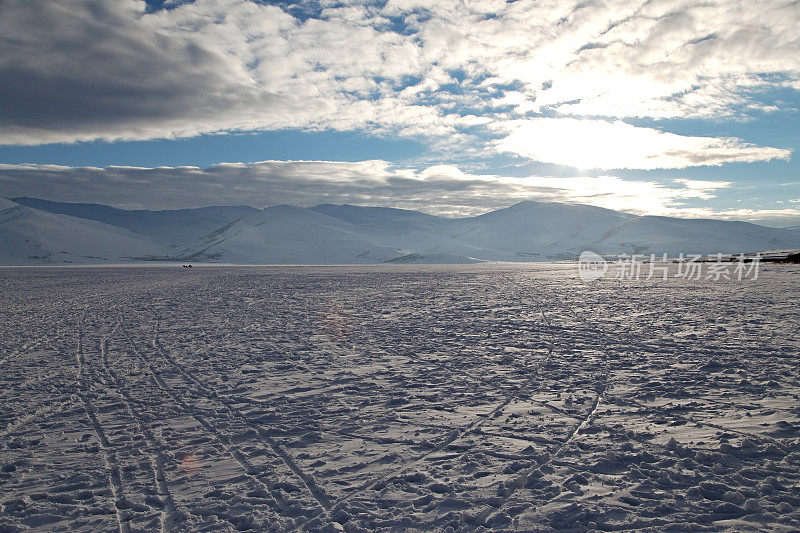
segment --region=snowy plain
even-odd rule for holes
[[[614,280],[610,276],[588,284],[579,281],[574,264],[411,265],[324,267],[238,267],[0,268],[0,531],[370,531],[375,530],[664,531],[790,531],[800,529],[800,308],[800,266],[765,265],[757,280]]]

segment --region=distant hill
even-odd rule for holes
[[[510,261],[545,260],[576,257],[592,243],[598,240],[609,230],[623,225],[635,217],[629,214],[592,206],[547,202],[525,201],[512,206],[469,218],[458,219],[449,238],[492,251],[495,258]]]
[[[191,209],[153,211],[147,210],[125,210],[99,204],[58,202],[26,197],[20,197],[10,199],[19,204],[52,213],[69,215],[74,217],[97,221],[123,228],[135,233],[149,236],[163,244],[174,244],[199,238],[241,217],[257,212],[257,209],[247,206],[216,206]]]
[[[121,228],[95,221],[42,211],[18,204],[0,197],[0,265],[124,262],[134,261],[137,257],[165,255],[169,251],[149,237],[133,233]]]
[[[178,255],[187,260],[211,260],[224,262],[247,263],[307,264],[312,263],[372,263],[385,261],[400,255],[369,235],[368,231],[348,222],[308,209],[285,205],[270,207],[240,219],[178,249]]]
[[[412,211],[389,208],[323,204],[306,209],[290,206],[277,206],[243,218],[204,238],[187,244],[179,250],[179,257],[226,262],[287,263],[443,262],[456,263],[491,260],[508,261],[540,261],[576,258],[584,249],[606,254],[667,254],[674,256],[680,253],[736,253],[767,249],[800,247],[800,233],[742,222],[633,215],[592,206],[545,202],[525,201],[506,208],[473,217],[450,219]]]
[[[528,201],[473,217],[447,218],[401,209],[323,204],[308,208],[284,205],[259,210],[247,207],[220,207],[167,211],[128,211],[95,204],[66,204],[26,198],[21,200],[32,206],[44,206],[46,210],[21,205],[5,200],[7,208],[26,215],[28,226],[13,226],[11,214],[5,224],[0,224],[0,250],[9,262],[54,261],[60,252],[59,243],[71,243],[73,252],[64,250],[72,259],[87,263],[92,256],[103,262],[110,258],[154,256],[164,260],[281,264],[432,263],[465,263],[481,261],[539,261],[575,259],[585,249],[608,255],[623,254],[742,253],[763,250],[800,248],[800,231],[772,228],[744,222],[637,215],[591,206],[550,202]],[[20,253],[21,242],[42,244]],[[63,228],[70,228],[70,239],[62,240]]]
[[[638,253],[667,253],[673,257],[681,252],[689,254],[735,253],[782,248],[796,248],[800,243],[800,234],[750,223],[737,221],[725,221],[709,219],[685,219],[656,216],[638,217],[623,225],[610,231],[600,239],[591,244],[593,249],[601,253],[615,253],[619,250],[627,248]]]

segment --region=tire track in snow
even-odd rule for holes
[[[604,341],[604,378],[601,386],[596,391],[596,395],[591,406],[583,417],[579,418],[561,442],[557,444],[555,448],[545,453],[546,458],[537,462],[534,466],[526,469],[524,473],[516,477],[510,482],[496,482],[500,484],[505,484],[508,490],[501,505],[488,507],[476,515],[477,523],[484,523],[489,516],[495,512],[500,512],[504,505],[514,503],[513,496],[516,491],[526,486],[531,476],[539,472],[540,468],[548,464],[564,450],[579,432],[583,428],[589,425],[593,421],[607,388],[609,380],[608,352]],[[537,306],[551,330],[555,329],[550,319],[544,311],[541,300],[537,300]],[[555,349],[555,343],[551,341],[547,361]],[[570,313],[577,319],[585,324],[584,320],[577,316],[571,309],[567,307]],[[548,362],[543,361],[539,368]],[[564,302],[558,298],[553,298],[557,301]],[[541,389],[541,382],[538,388]]]
[[[545,460],[528,470],[521,476],[517,478],[511,493],[507,499],[507,503],[514,503],[510,496],[518,489],[526,486],[531,476],[540,472],[540,468],[549,464],[572,442],[582,429],[592,424],[610,384],[611,378],[609,359],[609,349],[607,338],[610,334],[605,328],[598,329],[590,328],[585,318],[577,314],[571,307],[564,305],[563,307],[577,320],[588,327],[583,330],[602,334],[600,342],[602,346],[604,371],[602,383],[595,391],[596,395],[591,406],[583,419],[573,427],[564,440],[551,452]],[[557,496],[539,506],[544,508],[560,496]],[[558,300],[563,304],[563,300]]]
[[[154,346],[164,358],[177,368],[183,376],[197,387],[199,391],[209,399],[215,402],[225,409],[232,415],[256,431],[261,438],[295,475],[298,476],[320,506],[327,512],[331,505],[326,494],[316,483],[313,477],[305,473],[294,460],[283,448],[280,444],[259,425],[251,421],[229,402],[221,398],[216,392],[209,389],[189,372],[168,353],[157,341]],[[244,463],[248,460],[239,452],[237,459]],[[202,416],[194,412],[193,416],[203,423]],[[176,397],[176,401],[183,401]]]
[[[122,478],[116,453],[105,432],[96,414],[96,410],[87,393],[91,385],[80,380],[78,395],[96,436],[101,450],[107,475],[107,479],[112,495],[116,519],[120,533],[130,533],[129,515],[123,510],[127,505],[122,486]],[[84,375],[85,357],[83,349],[83,332],[86,313],[85,311],[79,324],[78,343],[76,356],[79,366],[78,373],[80,378]],[[105,342],[100,342],[102,347]]]
[[[156,370],[152,367],[152,361],[137,347],[127,331],[123,328],[122,332],[135,355],[139,357],[148,370],[157,386],[160,389],[172,398],[174,402],[193,418],[216,440],[221,444],[226,451],[241,467],[252,483],[271,496],[275,500],[279,510],[285,510],[288,506],[284,498],[256,476],[258,471],[244,454],[231,442],[229,437],[220,431],[213,422],[209,421],[196,407],[187,403],[180,394],[167,384]],[[153,342],[157,341],[158,336],[154,335]]]
[[[144,436],[148,444],[148,461],[154,483],[157,489],[162,508],[161,515],[161,531],[166,532],[174,530],[181,516],[185,517],[185,513],[179,513],[170,490],[164,468],[165,459],[163,451],[166,447],[154,435],[145,422],[143,417],[133,405],[133,400],[119,375],[111,368],[108,358],[108,348],[109,338],[103,340],[101,351],[101,358],[104,370],[110,379],[112,384],[120,395],[130,416],[136,423],[140,433]],[[112,336],[122,324],[123,318],[120,313],[115,329],[110,336]]]
[[[357,489],[334,502],[332,510],[336,509],[341,504],[363,494],[382,481],[395,477],[420,464],[432,455],[437,454],[454,442],[478,429],[488,420],[493,418],[523,393],[529,392],[529,388],[540,375],[541,370],[549,361],[554,349],[553,342],[548,342],[548,351],[544,358],[538,362],[531,375],[525,383],[515,391],[510,392],[494,384],[490,386],[506,394],[506,398],[495,408],[490,412],[484,415],[479,415],[466,426],[454,431],[442,442],[429,451],[414,459],[409,460],[398,467],[387,473],[383,473],[368,481]],[[541,305],[537,305],[542,316],[546,323],[551,324]],[[313,515],[297,527],[301,529],[319,515]],[[464,457],[462,452],[458,457]],[[476,377],[470,375],[471,379]]]
[[[120,469],[116,454],[106,435],[104,430],[97,417],[94,407],[89,400],[85,392],[77,393],[82,402],[87,415],[98,439],[104,460],[108,483],[112,493],[116,518],[120,533],[130,533],[129,516],[122,510],[126,506],[126,502],[123,492]]]
[[[577,434],[584,428],[588,426],[593,422],[599,407],[607,391],[610,380],[610,373],[608,351],[608,346],[606,341],[607,331],[604,329],[596,332],[603,333],[602,342],[604,372],[602,381],[600,386],[594,390],[596,394],[592,404],[584,417],[580,418],[563,440],[553,451],[549,453],[547,459],[530,469],[516,480],[515,485],[519,489],[527,484],[529,477],[540,468],[548,464],[560,454],[572,441]],[[588,327],[588,324],[584,318],[579,316],[571,307],[564,305],[563,307],[576,319]],[[563,304],[563,300],[559,300]]]
[[[280,457],[285,464],[295,475],[299,477],[326,514],[331,506],[328,496],[318,485],[312,476],[303,471],[289,453],[270,435],[259,425],[250,420],[236,407],[229,401],[220,396],[193,375],[162,346],[159,340],[159,332],[157,328],[153,340],[153,347],[189,381],[195,384],[199,391],[211,400],[216,402],[237,418],[256,431],[259,435],[270,447],[274,453]],[[156,328],[160,327],[160,318],[157,318]]]

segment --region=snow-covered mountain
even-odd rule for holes
[[[621,251],[629,253],[668,253],[671,257],[681,253],[707,254],[720,252],[725,253],[735,253],[774,249],[800,248],[800,233],[744,222],[707,219],[684,219],[656,216],[643,216],[635,218],[620,226],[609,231],[591,245],[590,249],[602,253],[617,253]]]
[[[4,223],[0,225],[0,250],[5,264],[57,261],[96,262],[151,255],[165,260],[284,264],[423,263],[462,263],[491,260],[508,261],[541,261],[576,258],[584,249],[606,254],[624,254],[737,253],[763,250],[800,248],[800,232],[739,222],[634,215],[592,206],[529,201],[473,217],[445,218],[403,209],[322,204],[309,208],[276,205],[260,211],[250,208],[214,208],[165,212],[130,212],[86,204],[71,204],[74,213],[103,218],[147,233],[138,234],[101,222],[42,211],[4,200]],[[202,236],[167,248],[160,247],[151,236],[177,235],[200,231],[213,217],[202,220],[197,214],[215,212],[227,221]],[[21,227],[21,214],[28,218]]]
[[[7,265],[81,263],[128,262],[142,257],[166,255],[169,251],[147,236],[136,234],[121,228],[95,221],[77,218],[67,215],[50,213],[18,204],[0,197],[0,264]]]
[[[593,206],[527,201],[479,216],[451,219],[400,209],[322,204],[308,209],[286,206],[274,207],[244,218],[180,250],[179,258],[227,262],[290,263],[451,262],[456,263],[486,260],[517,261],[539,261],[576,258],[585,249],[607,254],[625,254],[734,253],[780,248],[800,248],[800,234],[750,223],[634,215]]]
[[[349,205],[334,206],[329,204],[316,205],[310,209],[356,226],[359,232],[369,235],[371,239],[391,248],[399,254],[398,261],[410,261],[413,257],[415,262],[453,262],[458,263],[473,262],[496,254],[491,250],[452,237],[458,230],[460,219],[450,219],[408,210],[376,207],[364,207]]]
[[[633,215],[592,206],[545,202],[525,201],[512,206],[474,217],[456,220],[451,238],[490,251],[493,258],[510,261],[548,260],[563,258],[574,258],[611,228],[619,227],[632,219]]]
[[[349,222],[308,209],[292,206],[283,205],[270,207],[242,218],[202,238],[177,248],[177,256],[189,260],[206,260],[237,263],[308,264],[319,263],[369,263],[382,262],[402,255],[373,238],[369,231]]]
[[[19,197],[10,199],[19,204],[45,211],[96,221],[123,228],[132,232],[149,236],[161,243],[168,244],[180,243],[199,238],[239,218],[257,212],[255,208],[247,206],[215,206],[192,209],[149,211],[151,210],[125,210],[99,204],[58,202],[26,197]]]

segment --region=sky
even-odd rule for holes
[[[3,0],[0,4],[0,196],[30,196],[60,201],[101,203],[124,208],[169,209],[208,206],[343,203],[400,207],[449,216],[473,215],[528,199],[582,203],[641,214],[750,220],[778,227],[800,225],[800,2],[764,0],[719,1],[411,0],[350,1],[176,0]]]

